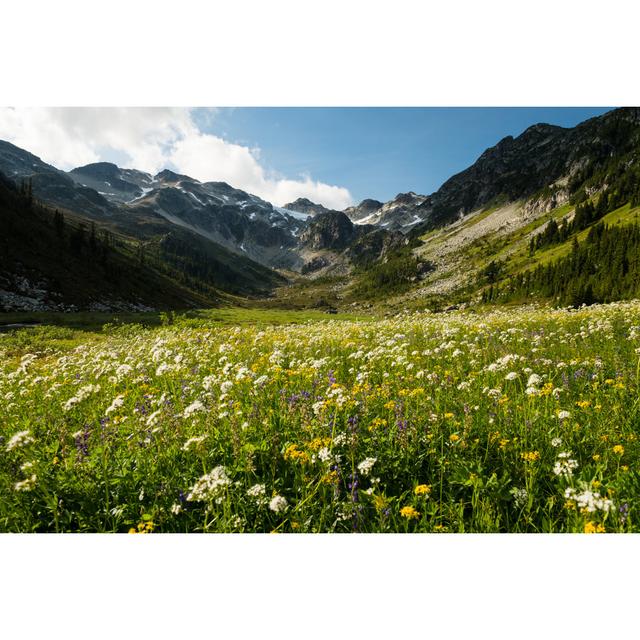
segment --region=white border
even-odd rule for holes
[[[20,633],[3,637],[38,638],[157,638],[222,637],[247,638],[405,638],[414,631],[425,637],[480,638],[574,638],[585,632],[591,637],[618,637],[635,626],[636,590],[633,586],[640,567],[637,536],[577,535],[234,535],[222,536],[193,534],[154,536],[103,535],[8,535],[0,538],[3,560],[0,600],[3,609],[2,626]]]
[[[2,5],[0,105],[67,106],[405,105],[410,106],[587,106],[640,104],[640,85],[637,81],[637,7],[632,2],[455,0],[428,3],[403,0],[287,0],[216,2],[185,0],[114,0],[104,4],[81,0],[19,0]],[[635,627],[635,580],[639,563],[638,536],[42,536],[8,535],[0,537],[2,634],[6,638],[322,637],[393,638],[410,634],[467,638],[613,637]]]
[[[111,0],[108,4],[74,0],[21,0],[2,4],[0,105],[69,106],[271,106],[275,105],[484,106],[578,106],[627,105],[640,103],[640,89],[636,81],[638,5],[628,0],[581,0],[519,0],[453,0],[434,2],[411,0],[237,0],[217,3],[195,0]]]

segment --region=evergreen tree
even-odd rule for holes
[[[54,213],[54,226],[56,233],[59,238],[62,238],[64,234],[64,216],[57,208]]]
[[[97,244],[95,224],[92,220],[91,224],[89,240],[89,244],[92,254],[95,254],[97,251]]]

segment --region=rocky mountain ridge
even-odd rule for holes
[[[350,270],[350,256],[344,251],[350,241],[366,235],[366,230],[353,235],[349,219],[341,213],[348,224],[339,229],[340,248],[333,242],[318,242],[311,239],[325,223],[315,219],[335,212],[301,198],[291,205],[303,211],[275,206],[256,196],[222,182],[202,182],[166,169],[155,175],[133,169],[123,169],[112,163],[102,162],[87,165],[64,172],[10,143],[0,141],[0,169],[17,183],[28,180],[35,198],[52,206],[83,215],[99,223],[149,242],[180,229],[268,268],[300,272],[309,261],[322,257],[323,273],[335,266],[342,272]],[[386,246],[384,242],[361,244],[359,251],[370,246],[373,260],[377,259],[376,247]]]

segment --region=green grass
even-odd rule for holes
[[[165,325],[120,324],[97,331],[65,327],[44,327],[0,336],[0,390],[3,418],[0,422],[0,531],[202,531],[525,532],[640,531],[640,469],[638,465],[639,380],[640,302],[567,311],[528,307],[469,314],[399,314],[385,320],[336,318],[316,312],[292,313],[243,309],[211,310],[183,318],[165,318]],[[38,335],[38,341],[17,343],[28,335]]]
[[[0,325],[19,323],[38,323],[34,326],[16,329],[0,335],[0,348],[7,357],[15,358],[29,352],[46,350],[67,351],[83,344],[96,344],[114,335],[136,334],[164,326],[189,327],[193,328],[217,326],[221,327],[251,325],[256,327],[289,324],[293,325],[332,318],[338,321],[367,321],[371,316],[362,314],[338,313],[330,316],[323,310],[293,310],[232,307],[179,312],[121,313],[117,314],[101,313],[53,313],[49,312],[0,314]]]

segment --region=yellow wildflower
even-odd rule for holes
[[[383,427],[387,425],[387,420],[382,418],[377,417],[372,420],[372,421],[368,428],[369,431],[373,431],[378,428]]]
[[[331,443],[331,438],[327,437],[323,438],[321,437],[317,437],[307,443],[306,447],[312,451],[317,451],[324,447],[328,447]]]
[[[613,453],[622,456],[624,453],[624,448],[622,445],[618,444],[613,447]]]
[[[388,506],[389,502],[385,496],[381,495],[375,495],[373,500],[374,506],[378,512],[382,511]]]
[[[321,481],[322,484],[332,484],[337,481],[338,476],[337,472],[334,470],[322,476]]]
[[[400,515],[408,520],[415,519],[419,518],[420,514],[413,506],[407,506],[403,507],[400,511]]]
[[[526,462],[531,463],[538,461],[540,459],[540,455],[539,451],[535,450],[536,451],[525,452],[521,454],[522,459]]]
[[[307,453],[300,450],[296,444],[293,444],[288,446],[284,453],[284,459],[289,460],[303,464],[309,461],[309,457]]]
[[[606,531],[605,527],[601,524],[588,521],[584,527],[584,533],[603,533]]]
[[[431,486],[426,484],[420,484],[415,487],[414,491],[415,495],[427,495],[429,494],[431,490]]]

